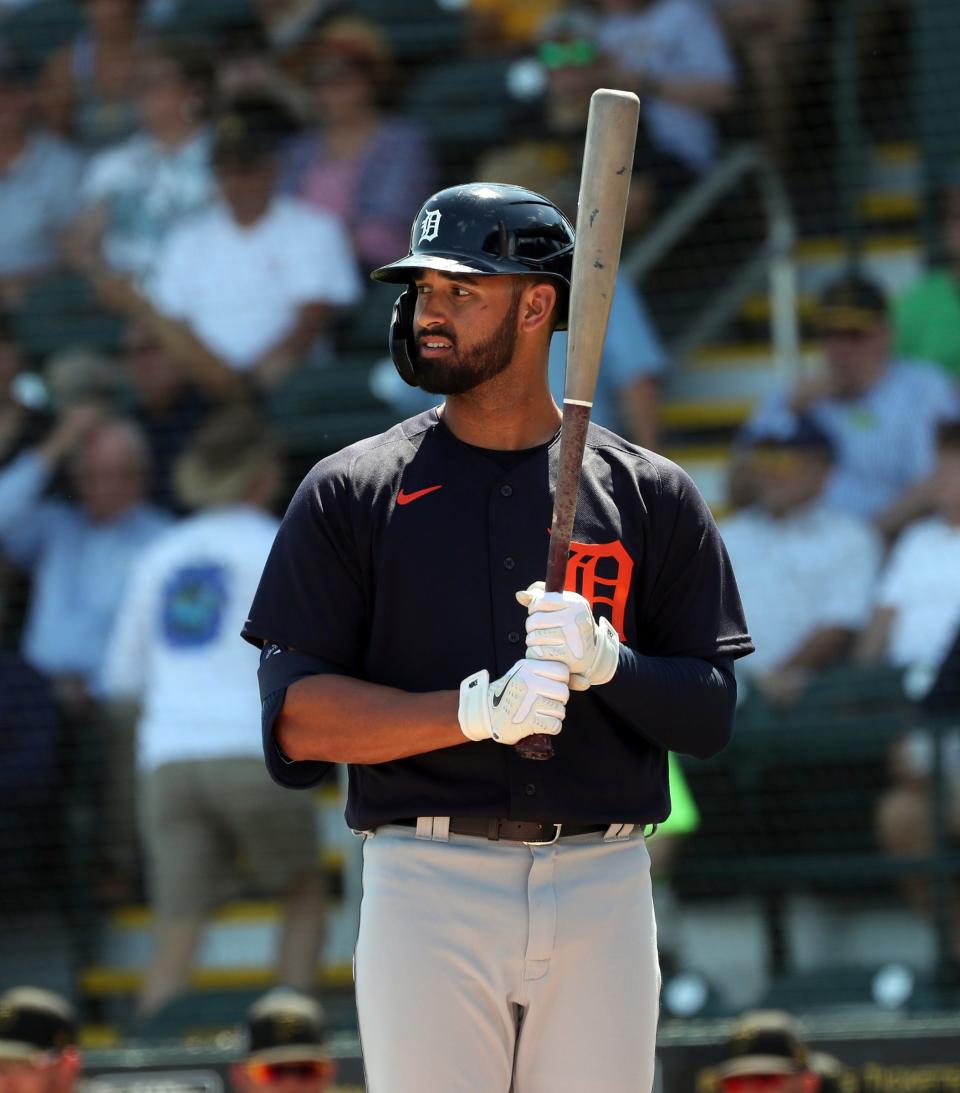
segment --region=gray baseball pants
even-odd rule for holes
[[[417,829],[387,825],[365,835],[362,896],[354,972],[367,1093],[651,1093],[660,982],[648,854],[642,834],[635,829],[624,837],[621,825],[541,846],[448,834],[446,817],[421,818]]]

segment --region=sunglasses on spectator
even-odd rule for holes
[[[829,340],[848,341],[859,341],[867,339],[876,333],[876,328],[844,328],[827,328],[822,331],[822,338]]]
[[[278,1082],[287,1077],[305,1081],[319,1078],[329,1074],[329,1060],[303,1060],[291,1062],[252,1062],[247,1064],[246,1071],[251,1080],[258,1085]]]
[[[582,67],[590,64],[599,56],[599,50],[595,43],[587,39],[580,39],[566,42],[544,42],[538,49],[538,58],[543,67],[549,70],[554,70],[566,67]]]

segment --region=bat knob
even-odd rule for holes
[[[554,754],[553,743],[550,736],[545,734],[532,734],[518,742],[515,746],[518,753],[524,758],[534,760],[545,760],[553,758]]]

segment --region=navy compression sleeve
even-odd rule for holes
[[[657,657],[645,656],[621,644],[618,670],[612,680],[593,689],[596,699],[648,738],[667,750],[706,759],[722,750],[732,734],[737,689],[732,660],[725,658],[713,662],[695,657]]]

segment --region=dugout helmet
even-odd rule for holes
[[[428,268],[451,274],[492,275],[531,275],[558,281],[559,317],[557,328],[565,328],[575,234],[572,225],[555,204],[542,195],[519,186],[479,182],[446,188],[427,199],[414,221],[408,255],[373,271],[371,277],[377,281],[409,285],[394,305],[389,340],[391,356],[403,380],[417,387],[413,319],[416,291],[413,280],[416,270]]]

